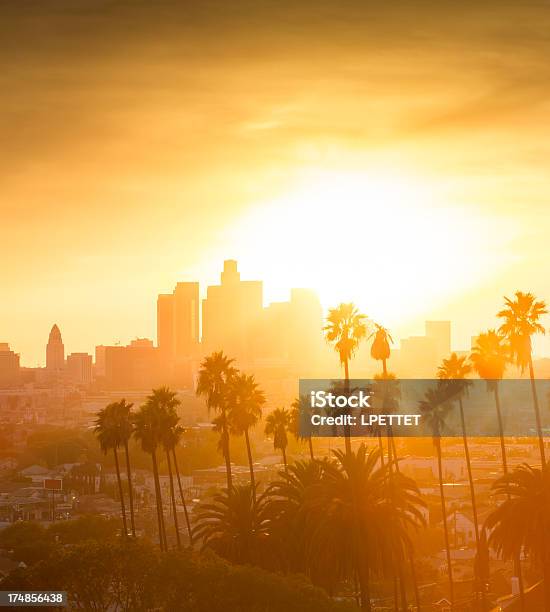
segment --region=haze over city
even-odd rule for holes
[[[57,321],[69,346],[78,351],[92,351],[95,344],[155,335],[155,296],[182,280],[199,280],[203,287],[216,281],[220,260],[238,258],[244,277],[265,280],[265,302],[287,299],[290,287],[310,287],[317,291],[325,309],[351,299],[376,320],[384,320],[398,338],[420,333],[424,319],[451,319],[455,346],[466,349],[477,328],[494,324],[494,304],[518,288],[549,296],[550,282],[544,272],[546,239],[550,227],[545,162],[548,145],[548,6],[542,3],[462,2],[368,4],[349,0],[335,9],[330,2],[317,2],[314,16],[306,6],[288,2],[117,3],[81,2],[77,12],[68,0],[10,3],[3,6],[0,111],[4,119],[0,169],[2,225],[0,284],[7,298],[0,302],[0,338],[7,339],[28,365],[43,364],[44,333]],[[548,340],[535,339],[538,354],[548,353]],[[21,39],[34,42],[21,49]]]

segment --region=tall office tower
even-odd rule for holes
[[[59,372],[63,370],[65,365],[64,354],[64,347],[60,331],[56,323],[54,324],[50,332],[48,343],[46,349],[46,369],[51,372]]]
[[[425,329],[426,337],[432,340],[434,344],[436,355],[438,361],[449,356],[451,352],[451,321],[425,321]]]
[[[16,386],[19,382],[20,368],[20,356],[11,350],[8,343],[0,343],[0,388],[7,388]]]
[[[159,294],[157,301],[157,345],[161,351],[165,359],[172,360],[174,356],[174,298],[173,294]]]
[[[199,327],[199,282],[178,282],[173,294],[173,338],[174,354],[176,361],[188,358],[196,354],[200,336]]]
[[[203,316],[202,337],[203,345],[207,351],[222,350],[230,356],[247,361],[254,359],[256,355],[256,348],[254,340],[254,332],[262,314],[263,306],[263,285],[261,281],[241,281],[237,266],[237,262],[233,260],[225,260],[220,285],[211,286],[207,287],[207,297],[203,300],[202,311]]]

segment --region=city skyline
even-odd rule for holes
[[[205,302],[211,290],[216,290],[216,283],[204,286],[200,281],[175,281],[173,293],[159,293],[157,297],[153,329],[149,329],[147,333],[136,333],[126,337],[122,336],[99,342],[93,340],[91,345],[84,346],[76,340],[71,340],[67,356],[71,353],[78,355],[94,355],[98,346],[125,346],[146,339],[151,341],[155,347],[161,347],[160,337],[163,333],[158,325],[162,315],[161,306],[169,298],[176,297],[180,291],[191,291],[191,298],[198,300],[195,306],[196,312],[187,314],[193,321],[194,330],[190,336],[178,340],[181,346],[180,352],[188,350],[190,343],[195,342],[204,348],[209,344],[205,341],[203,325]],[[4,337],[0,339],[4,344],[9,345],[10,350],[20,356],[21,367],[47,367],[47,355],[42,338],[34,339],[36,361],[32,363],[30,358],[22,351],[18,350],[16,340]],[[257,298],[262,310],[266,312],[271,308],[290,301],[295,291],[307,291],[318,297],[317,292],[309,288],[289,288],[287,299],[269,302],[266,297],[265,284],[263,280],[245,280],[245,285],[250,283],[251,289],[256,282],[259,292]],[[470,348],[472,340],[481,330],[496,326],[498,322],[495,315],[496,309],[493,314],[495,322],[475,331],[467,329],[458,339],[455,321],[451,320],[453,331],[451,338],[450,351],[467,352]],[[392,330],[392,335],[394,339],[393,350],[397,350],[400,344],[412,345],[418,338],[422,338],[425,325],[430,319],[420,316],[415,323],[408,328],[408,333],[401,335]],[[547,337],[534,338],[535,356],[539,358],[548,356],[547,348],[550,344]],[[236,260],[224,260],[224,266],[235,264],[235,268],[229,271],[224,267],[220,275],[235,273],[240,280],[241,273],[236,268],[237,264]],[[60,328],[65,328],[60,321],[54,321],[47,329],[56,336]],[[222,347],[219,342],[209,347],[212,349]],[[372,322],[380,322],[365,312]],[[446,323],[449,319],[442,318],[434,320]],[[323,318],[329,307],[323,305]]]
[[[0,332],[31,365],[42,359],[43,332],[57,321],[75,350],[90,350],[94,344],[154,335],[156,294],[171,292],[174,282],[198,279],[203,286],[215,283],[219,262],[228,256],[240,261],[244,278],[263,278],[268,302],[285,299],[292,285],[315,288],[325,309],[348,300],[402,337],[417,333],[424,319],[453,319],[458,346],[466,348],[470,334],[494,323],[495,306],[518,289],[550,297],[550,281],[544,272],[546,239],[549,230],[546,105],[549,13],[543,4],[525,6],[473,1],[368,6],[353,0],[336,16],[331,2],[317,2],[315,19],[307,8],[289,2],[234,5],[215,0],[192,7],[166,0],[103,6],[97,13],[86,2],[76,12],[72,2],[57,0],[55,12],[35,1],[31,12],[20,3],[9,3],[0,31],[6,52],[2,54],[4,138],[0,175],[4,234],[0,249],[0,286],[9,299],[0,302]],[[334,232],[334,215],[353,220],[345,232]],[[536,338],[538,354],[549,354],[549,339]],[[35,41],[21,52],[20,40]]]

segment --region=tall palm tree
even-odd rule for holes
[[[346,387],[349,387],[349,363],[355,354],[362,339],[364,339],[367,333],[366,318],[365,314],[360,313],[353,303],[341,303],[338,307],[330,309],[327,318],[326,324],[323,328],[326,340],[334,347],[339,356],[341,365],[344,367],[344,375],[346,383]],[[345,432],[345,437],[346,453],[351,454],[350,428],[346,425]]]
[[[220,351],[213,353],[202,361],[199,373],[196,393],[200,396],[205,396],[208,410],[214,410],[219,414],[213,426],[220,432],[220,447],[225,460],[226,468],[227,488],[231,492],[232,484],[232,477],[230,453],[229,426],[227,415],[229,404],[230,381],[238,371],[231,365],[234,361]]]
[[[445,359],[439,367],[437,373],[438,378],[446,384],[449,390],[449,394],[453,399],[457,399],[459,408],[463,443],[465,455],[468,477],[470,493],[470,498],[474,523],[474,533],[475,537],[477,554],[479,555],[480,551],[480,536],[479,523],[476,500],[475,489],[473,478],[464,410],[463,400],[468,388],[472,383],[465,378],[472,372],[472,367],[467,361],[466,356],[458,357],[456,353],[452,353],[449,358]],[[476,588],[476,594],[481,593],[483,598],[484,589],[480,583]]]
[[[495,330],[488,330],[487,332],[479,334],[472,349],[472,353],[470,359],[473,365],[473,368],[480,378],[486,380],[488,390],[492,391],[494,395],[495,405],[499,430],[502,465],[504,474],[508,473],[504,433],[499,391],[499,382],[503,378],[506,367],[510,357],[510,350],[506,340],[503,336],[499,335]]]
[[[290,426],[290,412],[283,408],[277,408],[270,413],[266,418],[265,433],[266,436],[273,436],[273,444],[275,450],[281,450],[282,454],[285,471],[287,470],[287,463],[286,450],[288,443],[288,438],[287,434]]]
[[[533,367],[532,354],[532,335],[539,333],[544,334],[545,330],[540,321],[541,317],[548,312],[544,301],[538,300],[531,292],[525,293],[517,291],[513,300],[505,296],[505,307],[496,315],[504,321],[498,330],[508,340],[512,357],[523,373],[528,366],[529,371],[538,438],[541,463],[544,467],[546,461],[541,419]]]
[[[161,442],[164,449],[168,468],[170,497],[176,537],[177,547],[181,549],[181,543],[177,513],[171,455],[174,450],[178,440],[177,430],[179,419],[176,410],[180,403],[177,397],[177,393],[170,390],[167,386],[152,390],[152,400],[161,412],[162,416],[160,436]]]
[[[436,388],[431,388],[427,390],[424,397],[419,403],[419,408],[427,427],[431,430],[433,442],[437,453],[439,486],[442,515],[449,582],[451,609],[454,607],[454,586],[447,519],[446,506],[443,483],[443,474],[441,440],[441,436],[444,432],[446,427],[445,421],[450,408],[448,401],[449,394],[443,385],[439,384]]]
[[[373,338],[370,351],[371,357],[376,360],[381,361],[383,369],[382,373],[385,378],[387,375],[387,361],[390,357],[391,351],[390,344],[394,342],[388,330],[384,327],[376,323],[375,324],[375,331],[370,334],[369,338]]]
[[[167,546],[166,533],[158,467],[157,455],[157,451],[162,442],[163,431],[165,423],[165,414],[154,394],[147,396],[146,401],[134,416],[134,436],[140,443],[143,451],[150,454],[152,459],[155,494],[159,534],[159,542],[161,551],[167,551]]]
[[[297,440],[307,440],[311,460],[315,459],[313,448],[311,432],[307,435],[302,435],[300,424],[303,412],[305,411],[312,412],[307,397],[303,396],[295,399],[291,404],[290,423],[289,429]]]
[[[268,568],[274,565],[274,552],[269,535],[269,520],[265,513],[264,497],[260,496],[255,504],[250,485],[234,485],[232,491],[224,490],[214,495],[212,500],[203,503],[198,507],[194,529],[194,539],[202,542],[202,548],[210,548],[223,557],[236,564],[257,564]]]
[[[495,493],[504,495],[508,498],[490,514],[486,521],[486,526],[490,531],[489,542],[504,559],[517,559],[523,549],[543,571],[544,611],[550,612],[550,469],[547,464],[540,470],[524,464],[498,479],[493,486]]]
[[[265,404],[266,399],[263,392],[259,387],[253,375],[249,375],[242,373],[237,373],[232,378],[230,382],[229,397],[229,406],[228,415],[230,431],[237,435],[244,435],[246,444],[250,475],[251,489],[254,499],[256,494],[256,486],[250,439],[249,434],[249,430],[256,425],[261,418],[262,414],[262,408]]]
[[[135,526],[131,477],[128,448],[128,442],[132,433],[131,411],[132,404],[126,403],[125,398],[118,402],[111,403],[98,412],[94,430],[102,450],[105,454],[112,449],[114,455],[123,526],[125,538],[128,534],[125,504],[118,454],[118,449],[124,446],[126,453],[126,462],[130,501],[130,507],[132,534],[135,538]]]

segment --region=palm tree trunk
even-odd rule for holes
[[[126,440],[125,445],[125,451],[126,465],[129,494],[130,512],[132,535],[135,539],[136,536],[135,527],[135,514],[134,510],[133,489],[131,474],[130,461],[128,443]]]
[[[408,608],[405,585],[404,572],[401,560],[396,558],[394,561],[395,566],[394,571],[394,602],[395,610],[399,610],[399,594],[401,598],[401,608],[406,612]],[[394,483],[393,478],[394,466],[397,471],[397,453],[396,453],[392,427],[389,424],[386,429],[387,434],[388,456],[388,471],[390,491],[390,497],[393,507],[395,498],[394,491]]]
[[[122,518],[125,539],[128,536],[126,515],[124,497],[119,463],[117,449],[115,446],[113,449],[115,461],[116,472],[120,499]]]
[[[184,510],[185,519],[188,532],[190,546],[193,547],[193,541],[190,520],[181,482],[178,464],[175,449],[172,449],[173,458],[174,464],[181,500]]]
[[[151,454],[152,455],[153,469],[156,502],[159,533],[159,540],[161,552],[167,550],[166,534],[165,531],[163,510],[162,503],[162,496],[160,486],[158,467],[156,456],[156,452],[153,450]]]
[[[287,465],[286,448],[284,447],[281,448],[283,458],[285,473],[287,470]]]
[[[436,446],[438,465],[440,496],[443,519],[444,533],[449,580],[451,608],[452,610],[454,607],[454,584],[452,572],[452,568],[447,520],[445,500],[443,484],[443,475],[442,460],[441,443],[439,437],[434,440]]]
[[[384,448],[383,444],[382,437],[381,429],[379,428],[377,433],[379,450],[380,452],[380,457],[381,467],[384,467]]]
[[[494,386],[494,394],[497,417],[499,429],[499,433],[501,449],[501,454],[503,469],[503,473],[506,474],[508,473],[507,461],[505,444],[504,437],[504,433],[502,417],[499,394],[499,386],[497,381],[495,381]]]
[[[360,605],[361,609],[367,612],[371,612],[370,589],[368,567],[359,571],[360,600]]]
[[[499,382],[494,380],[494,392],[495,404],[499,428],[499,432],[501,449],[501,455],[503,471],[504,475],[508,474],[507,458],[504,438],[504,434],[499,391]],[[517,555],[514,561],[514,569],[518,576],[518,580],[520,593],[520,609],[525,611],[525,598],[523,578],[521,564],[520,555]],[[510,498],[509,493],[507,498]]]
[[[538,438],[539,442],[539,446],[542,468],[546,465],[545,451],[540,412],[537,393],[534,372],[533,363],[531,354],[529,354],[529,371],[531,383],[531,387],[536,420]]]
[[[229,433],[227,423],[227,416],[224,410],[223,417],[222,442],[223,446],[223,452],[225,461],[226,469],[226,474],[227,486],[229,494],[231,493],[232,489],[232,473],[230,455]]]
[[[472,511],[474,522],[474,533],[475,537],[477,554],[479,555],[480,551],[479,523],[478,518],[475,490],[472,472],[471,463],[464,412],[462,397],[459,397],[459,405],[463,442],[467,468],[470,492]],[[482,586],[479,575],[474,575],[474,582],[476,590],[475,599],[477,603],[480,596],[483,603],[481,608],[485,610],[485,592]],[[479,573],[474,571],[474,574]]]
[[[309,436],[308,439],[308,443],[310,455],[311,460],[313,461],[315,457],[314,458],[314,454],[312,440],[311,436]]]
[[[382,360],[383,372],[383,377],[386,378],[387,378],[387,360],[385,359]]]
[[[252,456],[248,429],[245,429],[245,439],[249,464],[250,478],[251,487],[254,506],[256,503],[256,491],[255,480]]]
[[[176,530],[176,536],[177,546],[178,550],[181,549],[181,544],[177,514],[177,510],[176,503],[172,469],[169,449],[166,449],[166,456],[168,467],[169,476],[170,494],[173,513],[175,532]]]
[[[415,604],[418,612],[420,612],[421,608],[420,599],[420,595],[418,585],[414,560],[414,553],[412,547],[408,549],[408,559],[410,567],[415,599]],[[392,443],[394,458],[394,462],[396,473],[400,473],[400,470],[394,436],[392,435],[391,439]]]
[[[351,434],[349,425],[345,425],[344,428],[345,442],[345,446],[346,454],[349,458],[352,452],[351,444],[351,440],[350,436]],[[349,395],[349,366],[348,359],[344,360],[345,382],[345,389],[346,395]],[[350,409],[346,409],[346,413]]]

